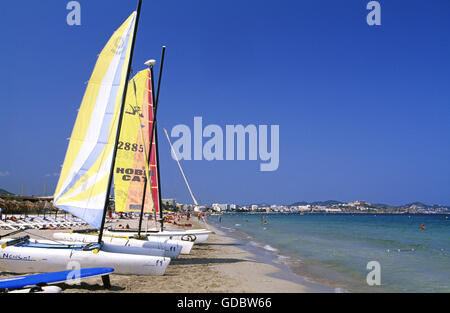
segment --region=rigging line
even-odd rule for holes
[[[67,245],[67,242],[61,242],[56,240],[52,238],[48,238],[44,236],[39,235],[29,232],[28,233],[25,229],[23,232],[29,235],[38,237],[42,239],[51,241],[59,244],[66,245]]]
[[[189,184],[182,168],[177,155],[172,145],[171,141],[165,128],[163,128],[169,143],[171,147],[171,149],[173,153],[174,154],[179,167],[182,174],[185,182],[187,186],[191,196],[196,206],[198,206],[198,203],[194,196]]]

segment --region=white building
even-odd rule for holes
[[[324,211],[331,213],[338,213],[343,211],[339,208],[328,208]]]
[[[216,203],[212,204],[213,211],[214,210],[218,212],[227,211],[229,211],[231,208],[229,204],[223,204]]]
[[[222,211],[229,211],[230,209],[230,205],[228,204],[218,204],[218,206],[221,210]]]

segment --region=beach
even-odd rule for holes
[[[104,289],[100,278],[84,278],[81,285],[60,284],[64,293],[107,292],[132,293],[272,293],[298,293],[312,291],[306,284],[290,279],[283,279],[291,274],[282,272],[278,266],[263,261],[255,255],[243,248],[242,243],[210,225],[203,222],[199,222],[191,218],[188,222],[194,225],[188,229],[207,228],[213,231],[206,242],[194,246],[190,255],[182,255],[177,259],[172,260],[164,276],[110,275],[112,288],[108,290]],[[26,230],[35,239],[52,238],[53,232],[65,232],[69,230]],[[107,225],[129,224],[130,227],[135,227],[137,220],[121,220]],[[166,224],[167,229],[177,229],[182,228],[171,224]],[[10,273],[1,273],[0,278],[15,276]],[[0,236],[9,232],[1,230]]]

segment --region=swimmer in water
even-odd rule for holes
[[[422,225],[420,226],[422,230],[426,230],[426,228],[424,224],[420,224]]]

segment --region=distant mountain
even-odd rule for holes
[[[331,206],[333,205],[345,203],[345,202],[333,200],[329,200],[325,201],[321,201],[309,202],[303,201],[294,203],[289,206],[301,206],[305,205],[324,206]]]
[[[396,206],[392,205],[379,203],[370,205],[370,207],[381,208],[389,208],[393,209],[394,208],[415,209],[428,211],[432,211],[438,208],[446,208],[450,211],[450,206],[446,205],[435,205],[437,204],[429,205],[425,204],[421,202],[416,201],[411,203]],[[347,202],[336,201],[334,200],[328,200],[326,201],[322,201],[308,202],[304,201],[296,202],[288,206],[303,206],[307,205],[320,206],[330,207],[337,204],[343,204]]]
[[[422,208],[426,208],[430,206],[420,202],[412,202],[414,203],[409,203],[404,205],[404,206],[409,207],[413,206]]]
[[[0,189],[0,195],[11,195],[13,194],[3,189]]]

